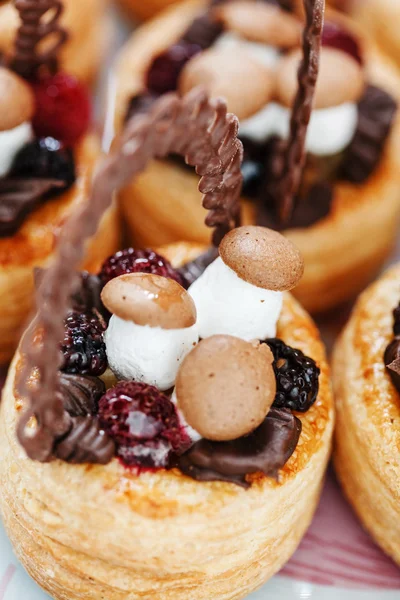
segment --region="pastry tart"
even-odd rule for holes
[[[315,511],[331,446],[333,407],[325,353],[314,323],[288,291],[300,279],[304,265],[297,249],[281,235],[266,228],[247,226],[230,229],[236,223],[240,183],[241,148],[236,139],[237,124],[221,102],[211,102],[200,92],[180,100],[173,96],[158,102],[147,117],[130,122],[121,140],[95,176],[90,203],[66,225],[55,265],[45,273],[39,290],[37,319],[26,334],[10,370],[1,405],[0,430],[0,499],[3,521],[20,559],[30,574],[53,598],[75,600],[91,597],[189,600],[214,598],[239,599],[260,586],[282,566],[296,548]],[[205,206],[212,204],[208,219],[221,255],[199,254],[200,248],[186,242],[164,248],[165,257],[151,251],[127,249],[109,258],[89,285],[86,277],[74,291],[72,312],[64,320],[83,234],[88,235],[111,199],[113,189],[143,168],[150,157],[184,150],[188,161],[201,172]],[[54,359],[63,334],[59,373]],[[55,285],[61,285],[57,298],[48,291]],[[218,148],[219,164],[211,160]]]
[[[100,154],[98,140],[89,132],[90,102],[86,88],[68,73],[47,71],[49,60],[53,64],[56,58],[56,47],[46,55],[37,54],[33,45],[25,39],[25,32],[21,29],[16,44],[15,56],[9,61],[9,66],[0,67],[1,110],[0,130],[0,305],[3,315],[0,326],[0,362],[4,364],[12,358],[24,326],[33,308],[34,282],[34,267],[47,267],[53,259],[58,236],[65,220],[87,200],[94,165]],[[94,241],[87,246],[82,265],[89,269],[97,269],[107,255],[118,247],[119,226],[115,207],[111,207],[105,215]],[[25,25],[26,13],[22,9],[21,16]],[[53,27],[59,27],[56,20]]]
[[[118,2],[127,14],[140,19],[148,19],[154,16],[161,11],[171,6],[178,3],[182,0],[146,0],[146,2],[139,0],[118,0]]]
[[[86,0],[82,3],[78,0],[63,0],[64,10],[62,21],[64,27],[69,33],[69,39],[62,51],[61,58],[62,69],[87,82],[93,82],[97,75],[105,49],[105,42],[107,38],[108,28],[106,17],[106,0]],[[13,52],[13,46],[19,24],[18,11],[14,5],[15,1],[7,0],[0,3],[0,52],[3,56]]]
[[[399,347],[399,288],[400,266],[396,265],[390,269],[360,296],[349,322],[335,348],[333,368],[337,410],[336,444],[334,458],[335,468],[346,495],[363,524],[382,548],[400,565],[400,529],[399,525],[400,497],[399,485],[400,475],[400,465],[399,450],[400,446]]]
[[[145,112],[157,96],[171,88],[186,92],[194,85],[203,84],[210,93],[223,96],[241,121],[240,135],[245,147],[243,202],[243,221],[277,227],[301,249],[306,265],[304,277],[294,294],[309,311],[320,311],[333,307],[354,295],[372,278],[392,248],[400,210],[399,193],[399,137],[400,121],[397,115],[400,79],[392,64],[350,19],[331,11],[326,14],[319,82],[307,139],[306,167],[293,214],[283,223],[279,220],[270,184],[282,167],[280,158],[289,128],[290,109],[296,89],[296,73],[301,41],[301,22],[299,17],[266,2],[236,1],[219,3],[213,7],[203,0],[191,0],[171,9],[139,29],[121,52],[116,68],[117,92],[115,125],[118,133],[127,115]],[[120,203],[132,242],[141,246],[169,243],[183,239],[206,244],[209,234],[203,222],[195,175],[172,156],[166,161],[154,161],[143,175],[121,192]]]

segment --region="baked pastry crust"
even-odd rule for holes
[[[294,293],[306,309],[312,312],[326,310],[356,295],[374,276],[392,248],[400,214],[400,114],[396,121],[379,166],[365,184],[356,186],[345,182],[337,184],[331,212],[328,216],[311,227],[289,230],[284,232],[300,249],[305,259],[306,267],[304,277]],[[121,208],[133,243],[142,246],[165,244],[184,239],[198,243],[207,243],[210,235],[204,223],[204,210],[201,205],[201,196],[197,189],[197,178],[190,172],[170,162],[154,161],[145,172],[120,193]],[[117,91],[115,126],[118,132],[121,128],[130,98],[143,89],[144,76],[152,58],[179,37],[204,4],[204,0],[192,0],[165,12],[153,21],[141,27],[123,49],[116,67]],[[384,56],[361,34],[360,38],[365,41],[365,52],[370,81],[400,98],[400,79],[390,60]],[[255,221],[254,205],[243,202],[245,224]],[[335,17],[354,29],[356,25],[335,13]]]
[[[65,193],[41,206],[28,217],[15,235],[0,239],[0,309],[2,316],[0,324],[0,363],[6,363],[12,358],[25,324],[33,308],[34,281],[33,272],[35,267],[48,267],[53,257],[58,237],[62,227],[68,217],[88,196],[94,165],[99,156],[99,147],[97,139],[93,136],[87,136],[76,150],[77,179],[74,185]],[[104,259],[113,253],[119,246],[120,226],[116,206],[108,210],[96,235],[88,245],[86,257],[82,267],[94,272],[99,269]]]
[[[62,22],[71,36],[61,52],[61,65],[64,70],[76,76],[83,81],[91,82],[95,79],[103,57],[108,30],[108,21],[105,14],[106,0],[63,0],[65,11],[62,18]],[[18,14],[12,2],[8,0],[0,5],[0,52],[7,54],[12,51],[16,31],[20,23]]]
[[[90,597],[124,600],[128,597],[146,600],[189,600],[195,588],[196,600],[239,599],[260,586],[284,564],[294,551],[310,522],[317,503],[330,450],[334,415],[327,362],[317,329],[305,312],[291,296],[287,293],[277,334],[315,358],[321,368],[320,390],[317,402],[308,413],[301,415],[303,429],[297,449],[283,470],[279,482],[258,474],[252,476],[253,485],[246,491],[235,485],[221,482],[199,483],[175,470],[141,474],[138,478],[116,460],[106,466],[91,465],[75,466],[57,461],[46,464],[36,463],[26,458],[15,437],[16,421],[21,405],[14,395],[15,374],[20,365],[20,355],[16,355],[4,390],[0,423],[0,498],[3,520],[19,558],[33,578],[57,600],[81,600]],[[164,249],[173,262],[192,258],[195,250],[187,244]]]
[[[393,321],[392,312],[399,302],[400,265],[396,265],[361,295],[349,322],[335,348],[333,366],[334,386],[337,410],[336,440],[334,458],[335,468],[346,495],[364,525],[383,549],[400,565],[400,462],[399,458],[400,440],[400,398],[386,371],[383,358],[386,347],[393,337]]]
[[[145,0],[147,1],[139,0],[117,0],[126,13],[132,17],[142,19],[148,19],[155,16],[158,13],[171,5],[176,4],[182,0]]]

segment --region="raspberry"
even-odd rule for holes
[[[363,59],[359,45],[355,37],[346,30],[342,28],[337,24],[332,22],[325,22],[322,37],[322,46],[331,47],[345,52],[351,56],[361,65],[363,65]]]
[[[183,279],[179,273],[175,270],[167,260],[160,255],[149,249],[139,250],[129,248],[118,252],[105,261],[99,274],[102,284],[104,285],[114,278],[129,273],[148,273],[162,276],[173,279],[181,285],[184,284]]]
[[[147,73],[147,87],[150,92],[160,95],[177,89],[179,77],[184,66],[191,58],[201,51],[200,46],[186,42],[182,40],[157,56],[156,56]]]
[[[103,339],[103,333],[106,327],[104,321],[98,316],[91,312],[81,313],[77,311],[72,311],[67,317],[65,321],[65,329],[64,338],[61,347],[64,358],[61,370],[70,374],[93,375],[99,376],[104,373],[107,368],[106,348]]]
[[[300,412],[306,412],[315,402],[317,398],[319,387],[319,378],[320,370],[313,359],[305,356],[301,351],[288,346],[281,339],[268,339],[266,342],[272,350],[274,357],[274,361],[273,365],[276,377],[277,385],[277,392],[273,406],[276,408],[286,408]]]
[[[176,452],[190,444],[187,435],[182,428],[174,405],[169,398],[155,387],[143,383],[131,381],[118,383],[115,387],[107,391],[99,403],[99,418],[104,429],[117,444],[117,454],[127,466],[133,466],[142,469],[168,468],[172,452]]]
[[[73,185],[76,179],[74,157],[70,148],[64,148],[59,141],[51,137],[47,137],[34,140],[23,147],[17,155],[14,160],[11,173],[14,176],[30,178],[43,178],[56,179],[64,182],[64,187],[60,191],[64,191]]]
[[[33,120],[33,127],[37,137],[45,137],[50,136],[68,145],[72,145],[78,141],[88,129],[91,117],[91,104],[88,92],[85,86],[74,77],[64,73],[58,73],[54,76],[47,77],[32,84],[36,99],[36,110]]]

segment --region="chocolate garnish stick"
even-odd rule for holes
[[[290,133],[285,152],[283,165],[282,180],[278,186],[278,196],[277,200],[279,208],[280,218],[283,223],[287,222],[290,218],[293,210],[293,203],[300,186],[302,174],[305,162],[305,144],[308,126],[310,119],[319,69],[319,62],[325,0],[303,0],[306,19],[306,23],[303,34],[303,56],[298,73],[298,90],[294,102],[290,125]]]
[[[226,232],[238,225],[240,221],[241,163],[243,148],[237,137],[238,122],[235,116],[227,113],[226,105],[222,100],[210,101],[204,91],[196,89],[181,100],[175,93],[164,97],[155,104],[151,112],[130,121],[112,153],[106,158],[94,176],[90,200],[73,215],[63,230],[54,264],[45,273],[37,295],[37,327],[31,327],[24,338],[21,349],[23,360],[18,379],[18,391],[29,403],[18,424],[18,438],[30,458],[45,462],[57,453],[57,444],[61,439],[65,449],[70,432],[76,452],[68,445],[68,457],[88,456],[88,440],[97,440],[95,433],[99,432],[97,418],[89,417],[92,429],[89,436],[86,420],[82,441],[77,433],[80,429],[65,410],[58,391],[59,379],[57,370],[61,363],[59,344],[63,336],[63,320],[67,313],[70,298],[79,280],[76,270],[83,256],[86,240],[95,233],[103,214],[110,205],[115,191],[144,169],[151,159],[164,157],[172,152],[183,155],[201,176],[199,188],[204,194],[203,204],[209,211],[207,223],[215,228],[213,239],[217,245]],[[99,462],[105,460],[104,453],[112,450],[111,445],[102,443],[97,446]],[[38,382],[33,386],[28,384],[34,370],[38,372]],[[85,451],[78,447],[80,440],[85,444]]]
[[[66,30],[61,26],[59,21],[64,9],[63,4],[60,0],[15,0],[14,4],[19,13],[22,23],[18,30],[15,45],[15,52],[10,62],[9,66],[22,77],[31,78],[37,76],[38,71],[42,68],[53,74],[58,70],[58,52],[68,38]],[[50,46],[47,48],[41,48],[48,38]],[[50,12],[50,20],[48,17]]]

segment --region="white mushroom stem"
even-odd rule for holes
[[[341,152],[349,145],[356,131],[358,119],[358,106],[353,103],[346,103],[335,107],[314,110],[311,117],[306,140],[306,150],[312,154],[322,156],[332,155]],[[241,122],[240,127],[240,135],[262,144],[274,136],[284,139],[288,139],[290,119],[290,110],[282,105],[272,102],[248,119]]]
[[[196,305],[197,313],[197,321],[200,338],[205,338],[218,334],[227,334],[249,341],[256,339],[262,340],[276,335],[276,327],[281,312],[283,296],[281,292],[273,291],[257,287],[243,280],[219,257],[209,266],[198,280],[194,282],[188,290]]]
[[[180,424],[193,444],[194,444],[202,439],[202,436],[193,428],[188,424],[181,410],[179,409],[176,395],[176,391],[175,389],[171,397],[171,402],[175,405],[176,411],[178,415]]]
[[[4,177],[9,171],[12,165],[14,159],[17,154],[33,137],[32,128],[30,122],[26,122],[12,129],[0,132],[0,177]]]
[[[104,336],[109,364],[112,370],[119,379],[134,380],[156,386],[161,390],[167,390],[173,387],[180,364],[183,359],[197,343],[199,338],[197,325],[181,329],[163,329],[159,327],[141,326],[113,315]]]

